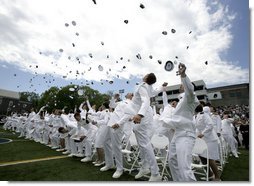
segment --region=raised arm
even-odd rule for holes
[[[168,104],[168,100],[167,96],[166,91],[163,91],[162,96],[164,109]]]
[[[89,110],[93,110],[88,99],[87,98],[86,102]]]
[[[86,102],[85,101],[81,103],[79,107],[79,108],[80,111],[84,111],[82,107],[84,106],[82,105]]]
[[[194,87],[190,80],[186,74],[186,66],[184,64],[180,63],[178,67],[177,75],[180,75],[183,87],[184,87],[184,91],[186,96],[190,96],[193,97],[194,95]]]

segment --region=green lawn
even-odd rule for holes
[[[94,167],[92,163],[81,163],[79,158],[72,158],[68,157],[61,159],[44,161],[0,167],[0,180],[3,181],[135,181],[134,176],[126,173],[119,179],[116,180],[112,178],[114,171],[101,172],[98,167]],[[5,144],[0,144],[0,163],[16,161],[36,159],[57,156],[62,156],[61,152],[57,152],[44,145],[28,140],[24,140],[24,138],[17,138],[18,134],[14,134],[9,131],[4,131],[0,125],[0,138],[8,138],[13,140],[13,142]],[[239,160],[233,157],[229,157],[228,161],[221,177],[222,181],[249,181],[249,151],[242,149],[240,149],[241,154]]]

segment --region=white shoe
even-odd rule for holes
[[[106,162],[102,161],[104,162],[99,162],[93,165],[96,166],[100,166],[104,164]]]
[[[64,151],[64,149],[58,149],[55,151],[60,152]]]
[[[239,158],[238,154],[237,153],[235,154],[234,155],[235,158]]]
[[[92,158],[88,156],[86,157],[82,159],[81,158],[81,162],[88,162],[92,161]]]
[[[77,154],[76,154],[73,156],[80,157],[84,157],[85,155],[86,154],[79,153]]]
[[[143,169],[141,168],[139,172],[135,177],[135,179],[138,179],[144,176],[145,175],[150,173],[150,170],[148,169]]]
[[[111,167],[106,165],[106,166],[103,167],[99,170],[103,172],[105,171],[109,171],[107,170],[113,169],[116,167],[112,166]]]
[[[67,151],[61,153],[64,154],[70,154],[71,152],[67,150]]]
[[[53,146],[53,147],[50,148],[52,149],[57,149],[58,147],[57,146]]]
[[[113,174],[112,178],[115,178],[116,179],[120,177],[123,173],[123,171],[118,171],[118,170]]]
[[[76,155],[72,153],[68,155],[68,157],[72,157]]]
[[[157,182],[162,181],[162,178],[159,173],[157,176],[153,176],[152,174],[149,180],[150,181]]]

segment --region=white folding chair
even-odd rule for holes
[[[206,181],[209,181],[209,159],[208,148],[206,143],[203,139],[199,138],[196,138],[194,147],[192,151],[193,160],[194,159],[196,160],[192,162],[191,166],[194,171],[194,174],[203,175],[207,176],[206,177]],[[199,159],[199,155],[205,153],[207,162],[207,164],[202,164],[201,160]],[[200,170],[204,172],[203,173],[201,172],[200,171]]]
[[[155,151],[155,156],[159,167],[161,171],[161,175],[163,179],[168,180],[168,178],[171,178],[171,176],[168,170],[167,171],[168,157],[168,151],[169,141],[167,137],[163,135],[159,134],[154,134],[151,140],[152,145]]]
[[[131,158],[132,159],[131,168],[127,169],[129,168],[124,168],[124,170],[129,171],[130,174],[134,168],[135,167],[140,167],[138,163],[139,151],[138,144],[134,133],[132,132],[129,138],[129,139],[126,143],[125,149],[122,149],[122,151],[123,155],[124,155],[128,154]],[[127,148],[129,144],[131,147],[131,148],[129,151]]]

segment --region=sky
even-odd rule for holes
[[[247,0],[179,0],[175,1],[161,0],[154,1],[150,0],[97,0],[95,5],[91,0],[0,0],[0,89],[4,89],[16,91],[33,91],[40,94],[52,86],[64,86],[69,84],[86,85],[103,93],[110,91],[118,92],[121,88],[128,92],[132,92],[137,83],[141,81],[143,76],[153,71],[157,77],[156,87],[166,81],[170,85],[180,84],[180,78],[176,76],[177,66],[182,61],[187,67],[187,74],[192,81],[203,79],[208,88],[243,83],[249,83],[250,51],[249,5]],[[172,71],[165,71],[164,66],[167,61],[173,61],[174,67]],[[141,3],[144,7],[140,7]]]

